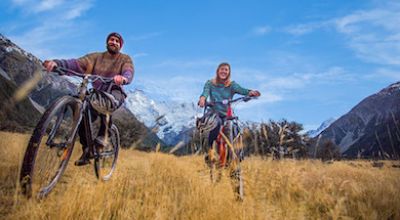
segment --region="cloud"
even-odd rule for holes
[[[258,36],[262,36],[267,34],[271,31],[271,27],[267,26],[261,26],[253,28],[252,33],[253,35]]]
[[[314,32],[320,29],[333,28],[340,34],[346,37],[346,45],[351,49],[352,49],[357,57],[366,62],[384,65],[400,65],[400,4],[391,2],[392,3],[385,3],[372,9],[355,11],[345,16],[334,18],[324,21],[319,21],[296,25],[284,28],[284,31],[295,36],[299,36]]]
[[[92,7],[92,1],[77,1],[76,4],[68,5],[67,12],[64,17],[67,20],[75,19],[76,18],[81,16],[81,15]]]
[[[67,0],[69,1],[63,0],[12,0],[11,2],[13,6],[18,8],[28,14],[38,14],[49,13],[54,15],[56,14],[59,16],[54,16],[54,18],[61,18],[69,20],[78,17],[92,6],[92,0]]]
[[[390,4],[380,8],[369,10],[358,11],[343,17],[335,19],[336,30],[347,37],[349,46],[356,54],[359,58],[367,62],[386,65],[400,65],[400,4]]]
[[[214,60],[208,59],[188,60],[168,59],[170,60],[166,60],[154,66],[159,67],[165,67],[182,69],[193,68],[205,68],[209,69],[210,67],[215,68],[217,67],[218,63],[219,62]]]
[[[75,31],[78,29],[85,30],[86,22],[78,19],[85,12],[91,8],[93,1],[91,0],[71,0],[67,1],[63,0],[44,0],[40,1],[30,0],[13,0],[12,4],[28,15],[22,18],[27,20],[28,18],[30,25],[26,27],[24,25],[22,32],[17,29],[8,34],[11,40],[15,41],[19,45],[28,51],[39,57],[47,57],[57,58],[66,56],[67,54],[54,47],[60,47],[59,43],[62,38],[66,42],[83,33],[85,31]]]
[[[160,36],[164,33],[162,32],[151,32],[153,33],[148,33],[136,36],[129,37],[129,40],[132,41],[141,41],[146,40]]]
[[[400,80],[400,70],[398,70],[387,68],[378,68],[373,73],[366,76],[366,78],[371,79],[378,79],[387,78],[398,81]]]
[[[33,9],[36,13],[41,12],[52,10],[56,7],[61,5],[62,3],[63,5],[64,0],[43,0],[38,4]]]
[[[149,56],[149,54],[148,53],[140,52],[142,53],[137,53],[133,55],[133,58],[136,58]]]
[[[318,29],[329,27],[330,21],[324,21],[322,22],[318,22],[302,24],[295,25],[284,28],[283,31],[292,35],[299,36],[307,34],[317,30]]]
[[[313,73],[303,73],[295,72],[291,74],[285,76],[281,76],[275,77],[270,76],[268,80],[263,82],[259,84],[257,88],[259,88],[262,93],[270,95],[270,102],[275,102],[282,101],[296,94],[300,91],[312,85],[320,85],[344,83],[353,81],[357,78],[353,75],[346,72],[343,68],[339,67],[331,67],[324,71]]]

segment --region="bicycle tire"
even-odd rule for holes
[[[208,158],[206,162],[210,171],[210,179],[211,183],[216,183],[220,181],[222,173],[221,173],[219,156],[217,150],[217,145],[216,141],[214,141],[210,149],[208,150],[207,155]]]
[[[35,128],[33,132],[25,152],[20,173],[20,182],[21,192],[28,197],[32,197],[32,194],[40,199],[48,195],[60,178],[65,170],[72,153],[79,123],[81,119],[80,111],[81,101],[71,96],[63,96],[53,103],[44,113]],[[51,166],[53,162],[55,166]]]
[[[229,147],[228,152],[228,160],[230,172],[230,176],[233,182],[233,186],[236,200],[241,201],[243,201],[244,197],[244,184],[242,176],[240,160],[238,153],[241,138],[237,138],[236,136],[236,132],[234,132],[234,127],[232,122],[228,122],[227,128],[228,128],[227,137],[231,144],[231,147]]]
[[[116,125],[112,124],[110,132],[110,136],[109,141],[110,139],[108,146],[100,146],[96,144],[94,148],[94,154],[95,156],[94,165],[96,177],[101,180],[106,181],[110,179],[116,167],[117,160],[120,147],[120,137],[118,129]]]

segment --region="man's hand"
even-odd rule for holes
[[[53,71],[56,66],[57,68],[57,63],[55,61],[51,60],[48,60],[44,61],[43,65],[46,69],[48,73],[49,72]]]
[[[203,107],[205,107],[206,99],[204,96],[201,96],[198,102],[198,106]]]
[[[248,95],[251,97],[259,97],[261,94],[259,91],[255,90],[251,90]]]
[[[114,77],[114,83],[117,85],[121,85],[125,84],[128,80],[123,76],[121,75],[117,75],[115,76]]]

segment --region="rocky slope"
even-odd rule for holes
[[[379,92],[368,97],[363,100],[347,113],[334,122],[326,129],[321,134],[321,138],[331,140],[340,147],[340,151],[344,156],[353,157],[360,156],[369,157],[373,157],[377,156],[387,158],[397,158],[400,153],[400,126],[399,122],[400,118],[400,107],[399,103],[400,97],[400,81],[383,89]]]

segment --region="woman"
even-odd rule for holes
[[[234,81],[231,81],[231,66],[227,63],[220,63],[216,71],[216,75],[214,79],[208,80],[205,85],[202,93],[198,102],[199,107],[205,107],[206,101],[208,98],[210,102],[217,102],[212,108],[211,112],[210,111],[205,115],[213,118],[213,124],[209,133],[208,144],[210,150],[213,143],[217,138],[220,128],[224,121],[226,117],[227,113],[227,106],[223,104],[218,102],[224,100],[231,100],[235,94],[239,94],[247,96],[257,97],[260,96],[260,92],[256,90],[251,90],[243,88],[238,84]],[[209,114],[212,112],[216,114]],[[206,117],[204,120],[208,120]]]

